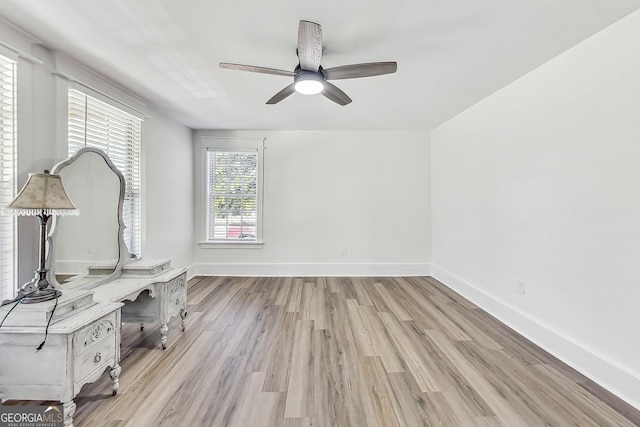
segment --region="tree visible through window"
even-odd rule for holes
[[[227,151],[208,151],[207,155],[208,197],[208,240],[212,241],[221,240],[241,240],[256,241],[257,232],[258,174],[258,155],[255,151],[251,152]]]

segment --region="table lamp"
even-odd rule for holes
[[[40,228],[39,251],[39,267],[35,272],[35,278],[21,287],[15,300],[20,299],[22,303],[34,303],[46,301],[59,297],[62,293],[49,284],[47,277],[48,271],[45,264],[46,252],[47,224],[51,216],[79,215],[79,211],[68,197],[62,183],[60,175],[50,174],[47,169],[42,173],[31,173],[26,183],[12,202],[2,210],[4,215],[13,215],[36,216],[39,220]]]

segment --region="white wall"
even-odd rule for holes
[[[266,137],[264,156],[264,246],[260,249],[203,249],[196,245],[195,254],[196,272],[200,274],[277,275],[376,275],[429,274],[429,132],[298,131],[240,132],[210,132],[210,135]],[[347,255],[339,254],[342,247],[347,247]]]
[[[432,258],[434,275],[524,334],[631,403],[640,408],[640,283],[640,43],[640,12],[635,12],[432,131]],[[518,278],[525,281],[526,294],[515,292]]]
[[[192,131],[156,112],[152,116],[143,122],[143,165],[144,185],[143,220],[144,228],[142,250],[144,259],[171,259],[173,267],[187,267],[191,265],[193,257],[194,226],[193,171]]]

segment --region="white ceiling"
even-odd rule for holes
[[[640,0],[341,0],[308,1],[300,0],[232,0],[0,0],[0,15],[43,42],[47,46],[68,54],[130,90],[188,127],[199,129],[369,129],[410,130],[431,129],[497,90],[640,7]],[[354,100],[344,108],[321,96],[293,95],[276,105],[265,105],[266,100],[291,82],[291,78],[220,69],[218,62],[232,62],[291,70],[296,66],[297,25],[300,18],[322,24],[324,42],[323,67],[375,61],[398,61],[396,74],[334,82]]]

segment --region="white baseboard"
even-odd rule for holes
[[[484,310],[531,341],[636,408],[640,410],[640,375],[608,359],[597,352],[557,332],[521,311],[487,294],[475,286],[432,264],[432,276]]]
[[[294,276],[301,277],[325,276],[336,277],[356,277],[377,276],[386,277],[409,276],[427,276],[431,274],[430,264],[422,263],[313,263],[260,263],[250,264],[240,263],[236,264],[222,263],[198,263],[191,266],[188,273],[191,277],[200,275],[205,276],[237,276],[290,277]]]
[[[190,280],[197,275],[196,272],[196,268],[194,264],[192,264],[187,267],[187,281]]]

